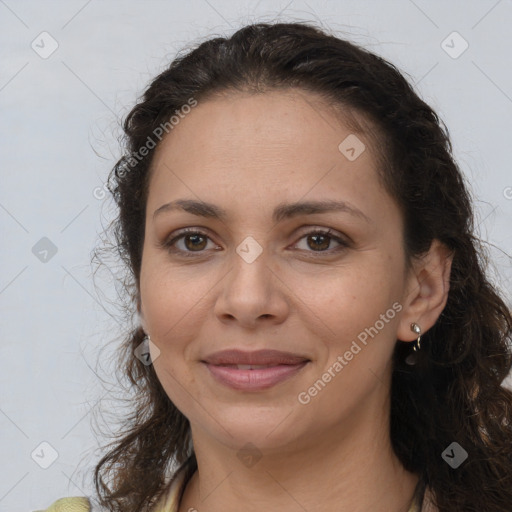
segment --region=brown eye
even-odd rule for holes
[[[207,253],[206,249],[209,241],[211,241],[209,237],[204,233],[193,229],[185,230],[161,244],[161,247],[165,248],[169,253],[187,256],[193,256],[193,252],[198,254]]]
[[[322,251],[328,249],[332,238],[323,234],[315,234],[313,235],[308,235],[307,240],[308,246],[313,249]]]
[[[182,237],[184,241],[186,248],[192,251],[200,250],[204,249],[207,244],[206,241],[208,238],[200,234],[187,234]]]
[[[350,243],[339,236],[337,236],[330,230],[316,230],[305,234],[300,240],[305,240],[305,247],[299,247],[299,249],[307,252],[311,252],[332,254],[348,247]],[[333,240],[338,246],[331,249],[331,247]]]

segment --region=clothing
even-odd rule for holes
[[[36,512],[90,512],[90,503],[88,499],[84,497],[69,497],[67,498],[62,498],[56,501],[48,508],[44,510],[40,511],[33,511]]]
[[[186,461],[177,471],[169,484],[169,488],[161,498],[155,505],[152,512],[178,512],[179,505],[186,485],[197,467],[194,455]],[[39,512],[91,512],[89,499],[83,497],[60,498],[47,509]],[[412,505],[407,512],[422,512],[425,492],[425,484],[421,478],[416,487]]]
[[[158,502],[153,507],[152,512],[177,512],[182,493],[188,481],[197,467],[195,463],[195,457],[188,459],[175,473],[172,479],[168,484],[169,488]],[[91,505],[89,499],[85,497],[69,497],[56,500],[48,509],[33,512],[96,512],[91,510]]]

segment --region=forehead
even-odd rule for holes
[[[180,120],[158,146],[153,158],[148,203],[162,202],[185,195],[211,201],[225,193],[239,199],[259,198],[260,204],[274,195],[294,200],[306,194],[311,198],[340,192],[360,201],[375,199],[372,195],[380,192],[376,169],[376,159],[370,138],[359,132],[354,134],[354,119],[361,121],[354,112],[335,110],[318,94],[294,89],[255,94],[238,92],[211,97],[201,102]],[[357,152],[350,153],[345,153],[349,145]]]
[[[178,123],[159,145],[157,153],[173,149],[179,146],[182,154],[187,156],[187,146],[180,146],[185,139],[188,144],[194,142],[201,145],[203,153],[208,152],[218,153],[217,149],[219,142],[232,152],[253,147],[258,143],[265,142],[265,149],[284,149],[307,141],[306,151],[319,147],[319,141],[324,150],[330,145],[336,149],[344,134],[360,132],[363,125],[367,132],[372,129],[371,123],[356,111],[337,105],[316,93],[299,89],[288,88],[280,90],[270,90],[264,93],[234,92],[219,93],[199,101],[197,106],[178,118],[174,116]],[[361,138],[366,138],[366,134],[356,133]]]

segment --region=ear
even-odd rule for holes
[[[423,334],[434,325],[446,305],[449,290],[451,267],[454,253],[438,240],[434,239],[429,250],[419,258],[415,258],[408,274],[405,294],[402,300],[403,309],[397,333],[398,339],[404,341],[414,341],[417,337],[410,327],[413,322],[419,325]]]

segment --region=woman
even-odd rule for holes
[[[96,467],[95,478],[100,505],[111,511],[335,510],[339,511],[512,511],[512,393],[501,385],[512,367],[510,310],[486,277],[479,243],[473,233],[471,198],[453,157],[447,131],[431,108],[420,99],[396,68],[376,55],[305,23],[247,25],[228,39],[214,38],[175,60],[151,85],[126,119],[127,152],[115,167],[108,183],[120,210],[115,229],[119,250],[131,273],[133,302],[141,322],[123,344],[122,362],[135,390],[134,410],[120,436]],[[88,499],[73,498],[53,504],[69,511],[73,505],[88,510]]]

